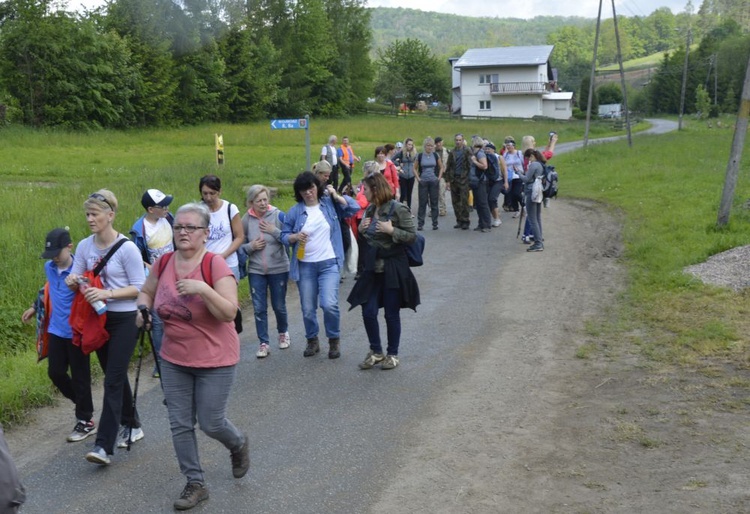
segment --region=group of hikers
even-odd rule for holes
[[[360,306],[369,349],[359,368],[391,370],[399,366],[400,309],[418,307],[421,295],[406,252],[424,228],[428,205],[433,230],[438,230],[439,217],[446,215],[445,190],[450,191],[457,229],[470,229],[470,204],[479,219],[475,230],[483,233],[501,225],[499,195],[504,194],[503,210],[519,215],[525,203],[529,216],[528,251],[542,251],[541,204],[531,200],[531,185],[552,153],[558,136],[552,134],[546,150],[538,152],[532,137],[524,138],[524,151],[516,150],[514,138],[506,137],[499,153],[493,143],[476,135],[468,141],[457,133],[452,150],[445,149],[442,138],[425,138],[419,153],[412,139],[376,147],[372,160],[361,163],[345,136],[337,148],[337,136],[331,136],[311,170],[300,173],[292,184],[296,202],[286,213],[271,204],[271,188],[258,184],[248,187],[243,210],[223,198],[220,178],[206,174],[198,183],[202,201],[187,203],[170,213],[173,196],[150,188],[140,198],[145,213],[132,225],[128,237],[114,228],[119,200],[106,188],[90,194],[82,204],[91,235],[74,246],[68,229],[58,227],[47,234],[44,251],[46,283],[34,304],[21,315],[24,323],[37,319],[40,357],[47,358],[50,381],[75,405],[75,425],[67,440],[74,443],[96,435],[93,448],[85,454],[86,460],[99,465],[110,465],[115,448],[128,448],[145,436],[127,375],[140,330],[149,332],[155,356],[153,375],[161,380],[177,459],[186,483],[173,508],[186,511],[209,497],[198,453],[195,426],[228,448],[234,477],[243,478],[249,467],[248,436],[226,418],[226,409],[240,355],[238,282],[248,276],[260,360],[272,353],[268,314],[268,295],[276,320],[278,350],[292,346],[286,303],[288,279],[297,282],[305,338],[304,357],[315,357],[321,349],[318,307],[321,311],[330,360],[341,356],[339,290],[346,262],[356,279],[347,298],[350,308]],[[94,420],[89,355],[95,351],[104,374],[104,397],[98,425]],[[384,310],[386,341],[381,340],[378,312]],[[416,217],[411,203],[415,182],[419,191]],[[362,164],[361,180],[354,181],[358,163]]]

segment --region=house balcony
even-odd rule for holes
[[[490,93],[494,95],[540,95],[545,93],[551,91],[550,84],[546,82],[498,82],[496,83],[490,83]]]

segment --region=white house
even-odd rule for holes
[[[557,79],[548,59],[554,47],[550,45],[536,46],[469,49],[458,59],[450,59],[453,69],[453,112],[466,116],[530,118],[537,116],[543,116],[556,119],[569,119],[572,115],[572,92],[557,92]]]

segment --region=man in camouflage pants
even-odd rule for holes
[[[452,203],[457,222],[454,228],[468,230],[470,226],[468,198],[469,196],[469,178],[470,160],[471,154],[470,149],[466,147],[466,143],[462,134],[456,134],[455,139],[455,148],[449,153],[446,165],[446,171],[445,176],[450,185]]]

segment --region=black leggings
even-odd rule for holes
[[[337,190],[340,194],[344,190],[346,186],[352,184],[351,177],[352,173],[351,172],[351,168],[341,164],[340,169],[344,176],[339,188]]]

